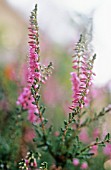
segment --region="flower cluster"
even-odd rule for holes
[[[82,162],[81,166],[80,167],[81,170],[86,169],[88,169],[88,165],[87,162]],[[79,159],[75,158],[73,160],[73,165],[76,167],[80,165],[80,163]]]
[[[33,169],[37,167],[37,163],[33,153],[29,152],[28,152],[25,159],[22,159],[20,163],[19,164],[19,169],[29,170],[33,168]]]
[[[36,91],[35,96],[36,99],[39,95],[40,84],[45,82],[51,73],[52,71],[52,63],[50,63],[47,67],[45,66],[41,66],[40,62],[40,58],[39,53],[40,53],[39,42],[38,37],[39,39],[38,31],[38,27],[36,15],[37,15],[36,13],[37,9],[37,5],[36,5],[34,10],[31,13],[30,19],[29,36],[30,41],[29,42],[29,61],[28,76],[27,85],[23,90],[23,91],[18,98],[17,103],[17,105],[21,105],[23,109],[28,110],[29,115],[28,116],[28,120],[29,118],[30,122],[39,122],[39,120],[35,114],[33,113],[37,113],[38,115],[38,106],[33,104],[35,100],[33,95],[32,92],[34,89]],[[31,92],[31,88],[32,90]]]
[[[71,73],[72,79],[71,77],[72,84],[73,96],[72,106],[69,108],[73,110],[73,109],[77,107],[82,108],[83,108],[84,105],[87,104],[88,101],[87,101],[86,97],[89,92],[89,87],[91,86],[92,82],[92,75],[95,75],[92,70],[93,69],[93,65],[96,55],[93,56],[91,60],[89,57],[89,53],[87,51],[87,43],[85,43],[85,38],[81,35],[79,42],[76,45],[75,49],[75,53],[73,57],[73,66],[74,72]]]

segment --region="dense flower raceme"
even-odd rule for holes
[[[27,85],[23,90],[23,91],[18,98],[17,103],[17,105],[21,105],[23,109],[24,109],[28,110],[29,116],[28,114],[28,118],[31,122],[35,122],[35,121],[39,122],[39,120],[35,114],[33,113],[38,113],[38,110],[37,105],[32,104],[35,102],[34,96],[32,94],[31,89],[33,85],[34,90],[35,88],[36,90],[36,96],[38,95],[38,91],[40,84],[41,83],[45,83],[45,80],[46,82],[48,76],[51,74],[52,65],[51,63],[47,66],[49,67],[41,66],[40,61],[39,51],[40,52],[39,46],[39,42],[38,37],[39,39],[38,32],[38,26],[36,17],[37,13],[36,15],[37,10],[37,6],[35,6],[35,8],[32,12],[30,17],[29,38],[30,39],[29,44],[29,61],[28,76]]]
[[[73,66],[74,72],[71,72],[72,89],[73,93],[73,97],[72,106],[69,108],[72,109],[72,110],[77,107],[82,108],[84,107],[82,106],[88,103],[88,101],[86,97],[89,92],[89,88],[92,83],[92,75],[95,75],[92,70],[93,68],[93,63],[95,58],[95,54],[92,58],[91,60],[89,57],[89,53],[87,51],[87,45],[85,40],[84,42],[84,37],[81,35],[79,42],[76,44],[75,53],[73,57]]]
[[[35,80],[35,78],[39,81],[41,80],[40,67],[39,59],[38,48],[39,50],[38,44],[39,46],[38,39],[38,35],[37,30],[39,29],[35,26],[37,25],[34,20],[35,20],[36,15],[34,15],[32,14],[30,18],[30,26],[29,30],[30,32],[29,37],[31,40],[29,42],[29,61],[28,78],[28,82],[27,87],[24,88],[23,91],[18,98],[17,104],[22,106],[22,108],[28,110],[29,115],[28,118],[31,122],[34,122],[36,119],[36,117],[34,113],[37,112],[38,112],[38,110],[37,106],[33,105],[32,102],[34,102],[34,99],[32,95],[31,94],[31,87]]]

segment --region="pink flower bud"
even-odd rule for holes
[[[35,167],[37,167],[37,163],[35,158],[34,160],[33,165]]]
[[[29,164],[29,162],[26,158],[25,160],[26,166],[30,165]]]
[[[87,169],[88,167],[88,166],[87,162],[83,162],[81,165],[81,169]]]
[[[75,158],[73,160],[73,164],[74,166],[78,166],[80,162],[79,163],[79,159]]]
[[[54,134],[56,137],[59,136],[60,133],[58,132],[60,131],[56,131]]]

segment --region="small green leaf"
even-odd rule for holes
[[[66,120],[64,120],[64,125],[67,126],[67,124],[68,124]]]
[[[99,139],[97,136],[96,141],[98,144]]]

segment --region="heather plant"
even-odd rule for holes
[[[32,123],[34,127],[36,134],[33,140],[37,147],[37,151],[41,156],[41,160],[44,160],[44,153],[48,155],[48,154],[52,157],[49,163],[51,169],[88,169],[88,159],[92,157],[95,153],[95,149],[97,151],[97,146],[104,146],[105,144],[110,142],[110,136],[109,132],[103,139],[96,138],[94,142],[90,142],[90,144],[85,144],[80,140],[79,135],[83,128],[89,126],[93,122],[110,111],[110,106],[102,109],[98,114],[94,113],[93,117],[89,117],[87,114],[88,109],[88,105],[90,105],[90,100],[88,96],[92,83],[93,77],[95,74],[93,71],[93,66],[96,55],[92,55],[89,48],[88,50],[88,45],[87,41],[83,35],[81,35],[79,40],[75,46],[73,58],[73,72],[71,72],[72,90],[72,103],[69,107],[70,111],[67,118],[64,122],[59,132],[54,133],[53,129],[53,125],[51,125],[46,118],[46,113],[45,115],[46,108],[41,104],[41,100],[40,91],[42,84],[44,84],[52,72],[53,67],[51,62],[47,67],[42,65],[40,62],[40,51],[39,42],[38,27],[36,15],[37,9],[36,5],[35,8],[31,13],[30,19],[30,23],[29,32],[30,30],[29,39],[30,37],[29,46],[29,66],[27,86],[24,88],[17,101],[17,104],[22,106],[22,108],[28,110],[28,118]],[[25,159],[22,167],[19,168],[28,169],[30,162]],[[34,169],[35,162],[34,164],[34,157],[32,163]],[[22,163],[19,164],[22,165]]]
[[[53,65],[51,61],[48,66],[41,64],[38,27],[37,18],[37,4],[34,9],[31,13],[30,19],[29,34],[29,53],[28,60],[27,83],[21,91],[17,100],[17,108],[13,107],[8,112],[10,113],[10,117],[8,121],[9,126],[7,126],[8,131],[8,136],[1,137],[0,142],[2,144],[0,148],[0,168],[3,169],[23,169],[30,170],[37,169],[48,170],[46,169],[55,170],[60,170],[64,169],[68,170],[97,169],[104,169],[103,165],[110,153],[108,153],[110,147],[110,134],[106,133],[102,136],[99,131],[99,127],[97,126],[97,122],[106,114],[111,110],[111,106],[109,105],[99,110],[94,107],[92,103],[94,99],[94,87],[92,88],[93,83],[93,79],[95,75],[93,71],[93,67],[96,56],[95,54],[92,55],[89,44],[85,35],[80,35],[79,41],[75,44],[74,53],[72,60],[73,65],[72,66],[71,78],[72,90],[72,96],[71,103],[68,108],[69,111],[66,116],[61,125],[61,128],[55,129],[54,124],[46,118],[50,116],[48,112],[47,114],[47,109],[42,102],[41,89],[49,80],[50,82],[50,77],[53,71]],[[102,153],[102,147],[105,147],[103,151],[107,156],[99,156],[99,152]],[[98,89],[96,93],[97,95]],[[47,98],[48,101],[48,95]]]

